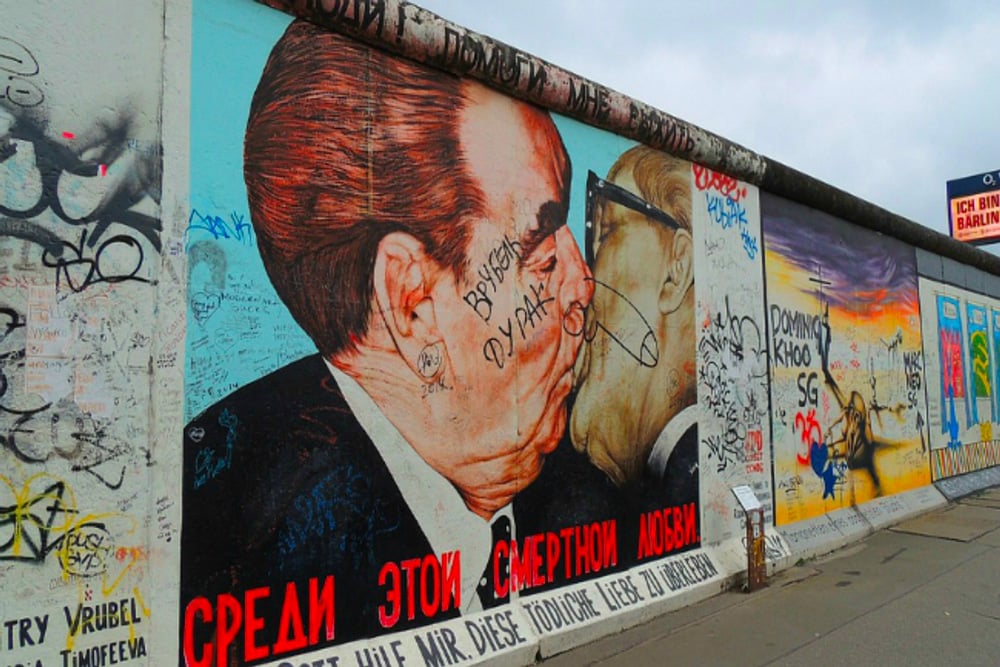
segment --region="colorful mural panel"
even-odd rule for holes
[[[787,201],[768,196],[762,200],[768,323],[771,363],[776,525],[782,525],[928,484],[929,478],[927,455],[927,408],[918,377],[923,361],[915,256],[912,248]]]
[[[650,565],[700,549],[700,520],[692,164],[514,100],[469,79],[458,79],[273,11],[252,22],[255,38],[228,29],[236,6],[196,5],[194,54],[227,54],[193,79],[192,148],[216,158],[193,167],[188,243],[189,267],[183,534],[181,544],[181,655],[190,664],[252,663],[463,619],[484,618],[520,599],[536,634],[552,630],[545,593],[585,582],[596,615],[683,589],[719,574],[709,556],[699,552],[685,578]],[[598,578],[626,571],[649,582],[643,594],[611,595]],[[463,647],[476,639],[458,624]],[[233,118],[245,119],[245,131],[233,132]],[[253,74],[228,79],[227,67]],[[748,439],[759,455],[763,439]]]
[[[927,377],[940,376],[941,382],[928,384],[931,434],[931,465],[933,478],[937,480],[983,469],[997,464],[1000,446],[994,435],[1000,427],[995,392],[1000,334],[1000,301],[960,288],[923,278],[920,284],[924,331],[935,331],[936,339],[929,337],[924,341]]]

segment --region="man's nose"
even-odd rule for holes
[[[568,227],[563,227],[557,234],[557,245],[560,255],[559,260],[566,268],[562,290],[564,306],[578,309],[582,312],[591,302],[594,292],[594,282],[591,274]]]

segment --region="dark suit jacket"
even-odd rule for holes
[[[351,411],[320,355],[312,355],[283,367],[224,398],[189,423],[184,432],[184,472],[182,542],[182,626],[184,608],[195,596],[206,596],[213,604],[218,593],[229,593],[240,599],[248,589],[269,585],[271,606],[258,604],[258,616],[265,618],[265,628],[258,633],[258,644],[272,643],[278,631],[283,590],[288,582],[297,582],[300,597],[304,598],[309,577],[335,576],[336,626],[335,644],[392,632],[455,616],[455,610],[424,618],[418,602],[414,620],[404,619],[388,630],[379,624],[378,607],[386,603],[386,588],[377,582],[383,564],[424,557],[433,551],[376,448]],[[566,441],[548,458],[538,480],[515,499],[514,514],[519,537],[622,516],[625,506],[613,485]],[[198,627],[198,646],[211,639],[208,628]]]
[[[216,594],[228,592],[240,599],[246,590],[265,585],[270,586],[272,607],[262,606],[265,623],[258,644],[273,642],[278,630],[281,601],[287,582],[296,582],[304,605],[310,577],[335,576],[335,643],[387,632],[379,623],[378,606],[385,603],[385,589],[377,585],[380,568],[387,562],[423,557],[433,552],[371,440],[351,412],[321,357],[315,354],[283,367],[224,398],[188,424],[184,433],[184,485],[182,539],[182,609],[194,596],[205,596],[214,603]],[[414,621],[400,620],[393,631],[427,622],[418,603]],[[438,621],[457,612],[436,615]]]

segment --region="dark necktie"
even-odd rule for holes
[[[492,543],[489,558],[478,585],[477,593],[485,610],[508,602],[510,595],[496,596],[494,584],[494,552],[499,541],[503,540],[509,544],[511,539],[511,523],[509,518],[505,516],[500,516],[491,523]],[[501,581],[509,581],[509,558],[504,557],[497,560],[497,567],[504,569]]]

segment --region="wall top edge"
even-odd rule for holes
[[[459,25],[406,0],[256,0],[261,3],[418,62],[462,76],[472,77],[502,92],[588,124],[700,164],[760,187],[764,190],[909,243],[920,248],[1000,276],[1000,258],[924,226],[635,99],[495,39]]]

